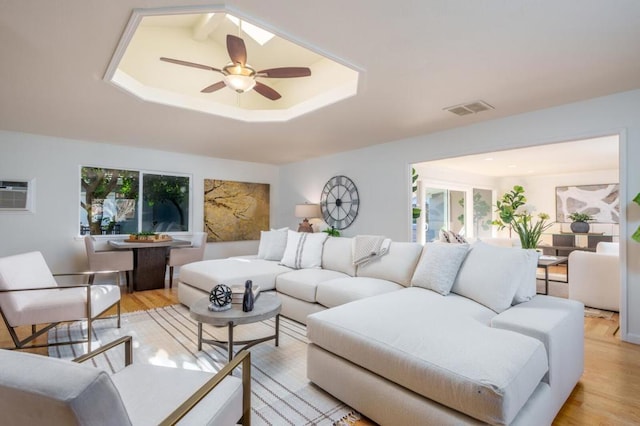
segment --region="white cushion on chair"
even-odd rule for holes
[[[38,288],[56,286],[58,285],[50,271],[40,251],[27,253],[0,258],[0,289],[6,290],[11,289]]]
[[[38,324],[81,319],[86,318],[86,288],[62,289],[13,292],[0,294],[0,305],[11,326]],[[51,287],[58,286],[40,251],[0,258],[0,290]],[[96,285],[91,287],[92,304],[92,318],[101,313],[120,299],[120,290],[118,286],[104,285]]]
[[[213,374],[200,371],[161,367],[151,365],[135,363],[113,375],[112,379],[121,396],[128,413],[134,425],[157,425],[178,406],[193,394],[194,390],[202,386]],[[199,403],[179,424],[196,425],[228,425],[235,424],[242,415],[242,382],[238,377],[228,376]]]
[[[98,369],[40,355],[4,350],[0,350],[0,364],[2,368],[0,375],[0,410],[3,424],[46,425],[53,426],[74,424],[116,426],[131,424],[124,405],[116,388],[107,373]]]

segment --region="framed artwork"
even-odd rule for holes
[[[556,187],[556,221],[563,223],[570,223],[569,215],[576,212],[590,214],[594,219],[593,223],[619,223],[619,183],[613,184],[583,185]]]
[[[252,240],[260,240],[260,231],[269,229],[270,221],[270,184],[240,182],[210,179],[204,179],[204,226],[208,242],[218,242]]]

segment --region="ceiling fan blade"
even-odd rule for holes
[[[270,87],[261,83],[256,81],[256,86],[255,84],[254,90],[260,94],[271,100],[277,100],[281,98],[281,95],[276,91]]]
[[[311,75],[311,69],[304,67],[283,67],[277,68],[263,70],[257,72],[258,76],[262,77],[273,78],[286,78],[305,77]]]
[[[203,93],[210,93],[221,89],[225,87],[227,85],[223,82],[225,81],[220,81],[205,88],[200,91]]]
[[[234,64],[239,64],[245,67],[247,56],[246,47],[244,41],[240,38],[230,34],[227,34],[227,47],[228,53],[231,59]]]
[[[163,61],[180,65],[192,67],[210,71],[213,71],[222,73],[222,70],[210,66],[189,62],[181,60],[163,57],[160,57],[160,60]]]

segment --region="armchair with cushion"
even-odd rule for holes
[[[250,425],[250,352],[242,351],[217,374],[183,369],[132,363],[131,336],[125,336],[91,353],[76,359],[72,362],[28,353],[0,350],[0,410],[3,424],[20,425],[98,425],[102,426],[183,424],[188,425],[226,425],[237,424],[240,419],[244,425]],[[125,367],[111,375],[99,369],[78,363],[125,343]],[[242,378],[231,376],[233,370],[242,365]]]
[[[599,242],[596,248],[596,252],[592,252],[576,250],[571,252],[568,259],[569,275],[569,290],[568,295],[569,299],[581,301],[586,306],[612,311],[619,311],[620,287],[620,276],[619,243],[605,242]]]
[[[120,327],[120,288],[114,285],[102,285],[80,284],[62,285],[57,282],[39,251],[21,254],[0,258],[0,312],[15,345],[15,349],[22,349],[49,346],[48,344],[38,344],[32,343],[36,338],[47,332],[61,322],[87,319],[87,339],[88,351],[91,350],[92,321],[112,307],[117,306],[117,326]],[[19,326],[31,326],[31,334],[21,340],[17,335]],[[90,275],[91,273],[57,274],[60,275]],[[69,341],[56,344],[65,344],[80,343],[79,341]],[[38,331],[36,325],[47,324]]]
[[[175,266],[181,266],[190,263],[203,260],[206,243],[207,234],[204,232],[195,232],[192,238],[192,246],[184,248],[171,248],[167,260],[166,264],[169,268],[169,280],[170,288],[172,288],[174,269]]]

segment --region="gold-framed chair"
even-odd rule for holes
[[[26,349],[87,342],[87,350],[91,352],[92,322],[112,307],[116,307],[117,328],[120,328],[120,290],[118,286],[109,284],[95,285],[86,283],[76,284],[59,284],[48,267],[41,253],[36,251],[0,258],[0,313],[12,339],[15,347],[6,349]],[[33,343],[35,339],[47,332],[62,322],[87,320],[87,339],[41,344]],[[31,326],[31,333],[23,338],[19,337],[18,327]],[[84,273],[57,274],[54,276],[73,276],[90,277],[94,272]],[[37,325],[44,325],[38,330]]]
[[[251,353],[243,349],[217,373],[213,373],[137,363],[133,363],[132,336],[125,336],[71,361],[20,352],[0,350],[0,364],[4,367],[0,371],[0,411],[6,424],[46,424],[50,426],[74,424],[124,425],[223,424],[241,424],[249,426],[251,419]],[[110,375],[101,369],[81,364],[123,344],[125,350],[124,367]],[[242,367],[242,378],[231,375],[237,367]]]

